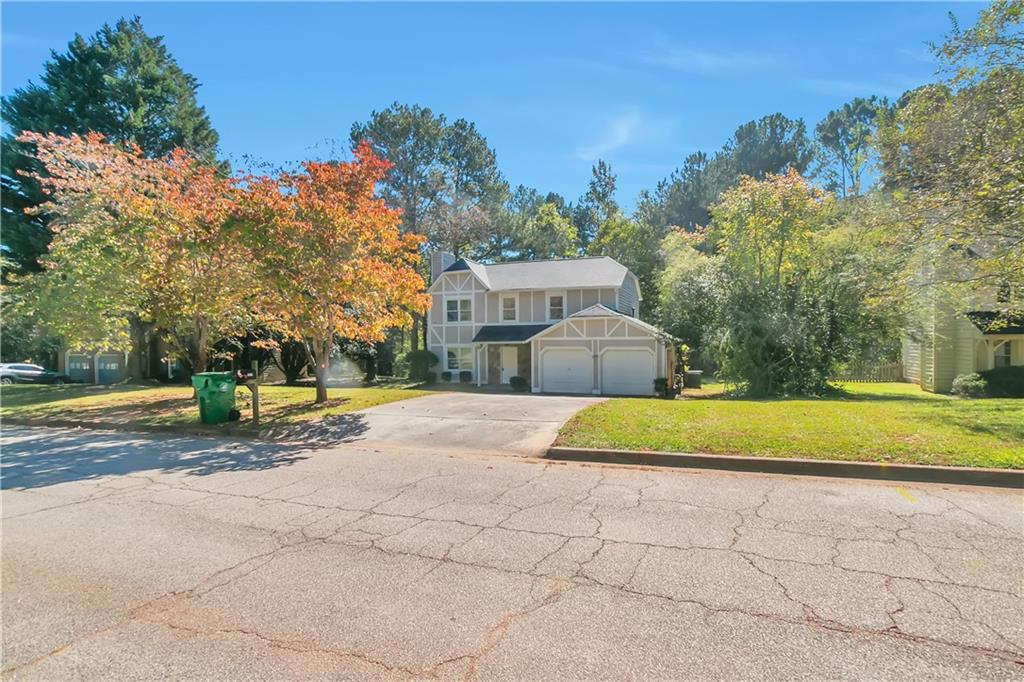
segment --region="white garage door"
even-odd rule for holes
[[[601,355],[601,393],[613,395],[652,395],[654,391],[654,356],[650,351],[634,349],[609,349]]]
[[[592,355],[589,350],[572,348],[548,349],[543,352],[541,365],[542,373],[542,391],[546,392],[567,393],[591,393],[593,388],[593,364]]]

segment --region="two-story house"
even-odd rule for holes
[[[456,382],[462,372],[468,372],[477,385],[508,384],[515,375],[527,381],[533,392],[633,395],[653,395],[657,377],[673,382],[675,350],[673,337],[638,319],[641,301],[637,277],[610,257],[600,257],[485,264],[439,252],[432,255],[428,347],[439,358],[442,371],[449,371]]]

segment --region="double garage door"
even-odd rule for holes
[[[593,393],[595,388],[599,388],[601,393],[612,395],[652,395],[654,391],[655,367],[653,352],[643,349],[610,348],[601,353],[599,361],[600,387],[594,385],[593,355],[589,349],[577,348],[553,348],[543,351],[541,362],[541,383],[543,392],[562,393]]]

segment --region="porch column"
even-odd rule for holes
[[[481,387],[483,382],[483,375],[486,370],[487,362],[486,352],[487,347],[486,344],[479,344],[476,348],[475,355],[477,364],[476,381],[477,387]],[[481,357],[483,360],[481,363]]]

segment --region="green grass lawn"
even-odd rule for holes
[[[119,426],[195,425],[199,423],[199,413],[190,387],[178,386],[149,387],[128,385],[115,387],[87,386],[50,386],[17,385],[3,387],[0,391],[0,418],[28,419],[41,422],[52,419],[107,423]],[[328,389],[328,402],[318,406],[313,404],[315,389],[311,387],[260,386],[261,428],[292,424],[429,394],[425,391],[401,387],[335,388]],[[242,431],[251,430],[251,395],[247,389],[239,387],[236,391],[236,405],[242,413],[242,421],[234,425]]]
[[[812,399],[755,400],[724,397],[668,401],[652,399],[616,399],[588,407],[564,425],[555,444],[563,446],[704,453],[1013,468],[1024,468],[1024,400],[1004,399],[965,400],[924,392],[912,384],[894,383],[878,384],[846,383],[835,396]]]

